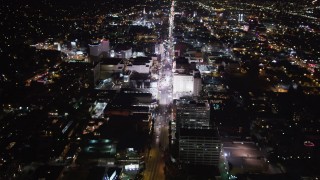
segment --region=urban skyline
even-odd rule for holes
[[[0,4],[1,21],[0,44],[0,179],[57,179],[61,180],[76,179],[142,179],[146,180],[207,179],[319,179],[320,160],[320,43],[320,2],[316,0],[301,1],[255,0],[218,1],[147,0],[111,1],[97,0],[93,2],[88,0],[66,1],[41,0],[25,2],[14,0]]]

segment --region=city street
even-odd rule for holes
[[[173,57],[171,57],[173,49],[172,43],[168,48],[167,46],[165,52],[170,52],[161,54],[162,59],[161,62],[161,67],[159,75],[160,77],[158,84],[159,110],[155,121],[154,128],[154,133],[153,140],[149,152],[149,157],[147,157],[147,165],[146,169],[144,173],[144,179],[152,180],[154,179],[161,180],[165,180],[165,175],[164,171],[165,167],[164,158],[164,152],[167,147],[169,143],[169,139],[168,124],[171,119],[171,111],[169,111],[172,100],[172,65],[171,61]],[[174,13],[174,0],[171,6],[171,14],[169,19],[170,23],[169,30],[169,40],[172,41],[172,31],[174,27],[173,23]]]
[[[163,156],[165,148],[167,147],[169,142],[168,137],[168,118],[166,110],[166,106],[161,106],[160,109],[160,114],[157,116],[154,127],[154,134],[150,150],[149,151],[149,155],[147,158],[147,164],[146,169],[144,172],[144,179],[154,179],[163,180],[165,179],[164,172],[164,165],[165,167]]]
[[[162,105],[166,105],[171,103],[172,99],[172,85],[171,66],[167,64],[166,67],[170,66],[169,67],[171,68],[163,68],[162,70],[160,79],[159,84],[159,104]]]

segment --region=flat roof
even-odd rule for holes
[[[91,168],[89,171],[89,173],[86,179],[89,180],[99,180],[103,179],[104,175],[105,175],[106,169],[105,167],[96,167],[98,166]]]
[[[119,64],[122,60],[122,58],[103,58],[100,60],[101,64],[106,65],[115,65]]]
[[[44,165],[39,167],[38,167],[35,172],[33,177],[35,178],[33,179],[58,179],[59,176],[64,167],[62,166],[52,166]]]
[[[181,128],[180,131],[180,136],[186,136],[203,137],[219,137],[218,134],[217,130],[213,129],[193,129]]]

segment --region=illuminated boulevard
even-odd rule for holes
[[[161,74],[159,84],[159,111],[158,111],[154,126],[154,134],[151,145],[148,155],[147,160],[147,164],[146,169],[144,173],[144,179],[156,179],[160,180],[165,179],[164,174],[164,151],[168,146],[169,142],[168,140],[169,136],[168,131],[168,124],[170,119],[172,118],[169,110],[172,99],[172,84],[171,71],[171,67],[167,62],[163,67],[160,74]]]
[[[154,137],[149,152],[146,169],[144,173],[144,179],[152,179],[163,180],[165,179],[164,172],[164,166],[165,166],[163,157],[165,148],[168,146],[168,128],[167,124],[168,124],[167,116],[161,114],[156,118],[154,129],[155,127],[154,133]],[[161,108],[160,112],[165,114],[165,107],[161,107]]]
[[[164,156],[164,151],[168,148],[169,143],[168,122],[172,119],[170,110],[172,102],[172,63],[173,57],[172,57],[174,49],[173,50],[172,33],[174,27],[173,23],[174,13],[174,0],[171,6],[171,11],[169,19],[169,29],[168,40],[169,44],[165,46],[165,54],[160,55],[163,57],[161,61],[160,79],[158,83],[159,106],[159,110],[154,125],[154,134],[151,146],[148,153],[146,169],[144,173],[144,179],[150,179],[165,180],[165,175],[164,171],[165,167]]]
[[[172,117],[171,116],[171,112],[168,110],[171,108],[172,98],[172,78],[171,74],[172,72],[170,64],[164,59],[162,67],[160,74],[160,79],[158,88],[159,98],[159,111],[158,111],[154,126],[154,134],[149,152],[149,156],[147,158],[147,164],[146,169],[144,173],[144,179],[154,179],[161,180],[165,179],[164,172],[164,165],[165,167],[164,161],[163,154],[164,156],[164,151],[168,146],[169,141],[168,126],[169,121]]]

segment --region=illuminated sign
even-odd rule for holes
[[[129,165],[125,165],[125,170],[130,170],[128,171],[134,170],[138,170],[139,168],[139,164],[131,164]]]

